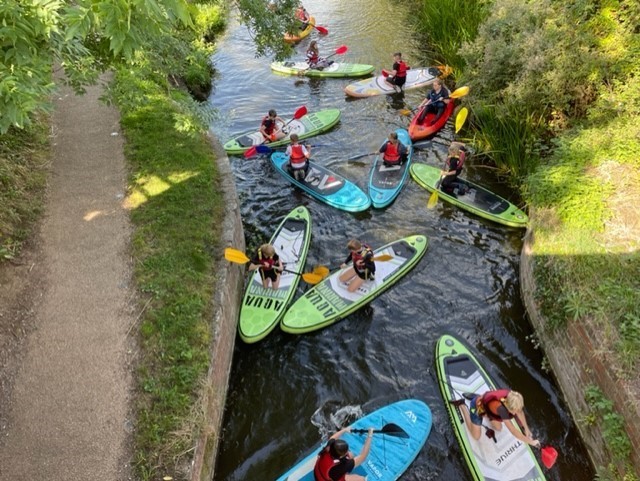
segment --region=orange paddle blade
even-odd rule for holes
[[[245,264],[251,260],[241,251],[230,247],[224,249],[224,255],[225,259],[231,262],[241,264]]]
[[[393,256],[388,254],[383,254],[373,258],[373,261],[381,262],[385,262],[390,260],[393,259]]]

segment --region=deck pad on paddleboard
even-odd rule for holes
[[[482,217],[507,226],[526,228],[528,218],[526,214],[511,202],[472,182],[458,177],[456,182],[465,186],[468,190],[465,194],[455,197],[440,190],[437,197]],[[432,193],[439,180],[441,169],[424,164],[413,164],[410,168],[411,177],[420,185]]]
[[[317,163],[310,161],[306,177],[302,180],[296,180],[288,171],[289,158],[285,153],[277,152],[271,155],[272,163],[278,172],[295,185],[319,200],[339,209],[351,212],[358,212],[368,209],[371,202],[368,196],[356,185],[345,178]]]
[[[480,439],[476,440],[471,437],[458,407],[452,405],[449,401],[462,398],[463,393],[473,393],[480,394],[496,388],[494,383],[465,345],[452,336],[446,334],[438,341],[436,349],[436,364],[439,386],[455,432],[468,467],[475,481],[545,481],[545,476],[531,448],[526,444],[514,437],[505,426],[499,431],[495,431],[495,441],[485,435],[484,428]],[[490,427],[490,421],[484,420],[485,425]],[[469,407],[469,401],[465,400],[467,407]]]
[[[383,155],[379,154],[374,161],[370,174],[369,183],[369,195],[375,208],[382,208],[388,206],[398,195],[406,180],[413,155],[413,146],[407,130],[403,129],[397,129],[398,140],[407,148],[408,155],[406,162],[401,164],[388,166],[384,165]]]
[[[400,90],[393,85],[388,83],[385,75],[379,75],[373,78],[364,80],[347,85],[344,90],[346,94],[355,97],[367,97],[379,95],[384,95],[397,93]],[[440,70],[434,66],[427,68],[421,68],[411,69],[407,71],[407,79],[403,89],[408,90],[430,85],[440,74]]]
[[[274,142],[266,143],[269,147],[273,148],[290,143],[290,135],[295,133],[302,139],[317,135],[328,130],[338,123],[340,117],[340,113],[339,109],[327,109],[313,113],[309,113],[298,119],[291,120],[285,128],[287,135],[282,139]],[[262,134],[259,130],[253,130],[238,135],[225,143],[223,147],[228,154],[241,154],[250,148],[254,146],[265,144],[265,140]]]
[[[279,289],[263,288],[261,274],[256,270],[251,277],[249,284],[246,289],[241,308],[238,328],[240,337],[244,342],[251,343],[259,341],[268,335],[278,323],[283,315],[297,288],[300,276],[286,271],[281,273]],[[285,269],[299,273],[303,271],[311,236],[311,218],[307,208],[299,206],[289,213],[277,228],[270,241],[283,264]]]
[[[334,77],[338,78],[345,77],[357,77],[367,75],[373,72],[374,65],[333,62],[330,66],[319,68],[310,68],[307,62],[294,62],[288,61],[286,62],[275,62],[271,63],[271,69],[277,72],[292,75],[301,75],[309,77]]]
[[[327,326],[345,317],[372,300],[391,286],[411,270],[424,255],[428,245],[427,237],[420,235],[413,235],[390,243],[374,251],[374,257],[387,254],[391,256],[391,260],[385,261],[376,261],[376,271],[374,280],[365,281],[361,287],[354,292],[349,292],[346,285],[340,282],[339,277],[341,273],[348,269],[353,269],[350,265],[333,273],[313,288],[309,290],[291,306],[281,321],[281,328],[286,332],[297,334],[307,333]]]
[[[430,409],[424,402],[413,399],[396,402],[375,411],[361,418],[351,425],[352,429],[367,429],[371,427],[379,429],[388,424],[393,423],[406,432],[408,438],[401,438],[379,433],[373,435],[369,454],[364,463],[355,469],[351,474],[358,474],[371,481],[396,481],[410,465],[419,453],[426,441],[432,426],[432,415]],[[293,468],[277,479],[277,481],[315,481],[313,471],[318,453],[327,444],[322,444],[316,448]],[[346,433],[340,437],[349,444],[349,450],[356,454],[361,453],[367,434]]]

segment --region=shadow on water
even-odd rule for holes
[[[338,266],[346,255],[346,242],[356,237],[375,247],[409,234],[426,234],[431,242],[426,255],[413,271],[372,303],[331,327],[303,336],[289,335],[277,330],[255,346],[237,340],[216,474],[216,481],[276,479],[322,440],[323,435],[336,428],[335,413],[367,412],[396,400],[414,397],[425,401],[433,411],[435,424],[425,448],[401,479],[406,480],[470,480],[436,383],[434,360],[435,343],[445,332],[458,336],[471,346],[497,384],[524,392],[528,416],[534,432],[562,452],[556,467],[548,473],[548,480],[586,480],[594,478],[588,459],[553,379],[541,369],[542,356],[529,339],[532,333],[519,297],[518,264],[524,231],[497,226],[442,202],[433,210],[425,209],[429,193],[410,180],[394,203],[386,209],[350,214],[317,202],[293,187],[272,168],[266,155],[250,159],[231,157],[249,249],[267,240],[284,215],[298,205],[307,205],[313,217],[312,240],[306,268],[316,265]],[[246,28],[232,23],[213,60],[220,74],[211,101],[226,120],[213,128],[221,138],[256,127],[269,108],[276,108],[283,117],[305,104],[311,112],[326,108],[341,108],[342,120],[331,132],[311,140],[314,158],[365,189],[373,156],[346,163],[344,158],[376,151],[391,130],[408,126],[410,117],[400,115],[399,110],[418,105],[426,92],[418,90],[395,96],[347,100],[343,91],[349,79],[306,79],[271,75],[268,59],[256,59]],[[411,63],[420,53],[403,18],[409,13],[392,0],[341,2],[337,0],[306,0],[305,6],[331,34],[318,38],[322,53],[346,43],[350,49],[342,61],[374,64],[377,72],[391,64],[391,52],[401,50]],[[440,166],[453,133],[449,124],[415,160]],[[468,175],[510,200],[515,195],[489,177],[490,170],[468,168]],[[308,44],[308,38],[296,48],[301,57]]]

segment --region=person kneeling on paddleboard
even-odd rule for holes
[[[418,107],[423,109],[418,118],[418,123],[421,124],[423,123],[427,114],[431,112],[436,114],[434,118],[429,125],[433,125],[442,115],[446,106],[451,100],[449,91],[443,84],[441,80],[438,78],[434,80],[433,89],[429,91],[425,98]]]
[[[306,177],[308,168],[308,160],[310,157],[310,147],[298,143],[299,138],[297,134],[293,133],[290,137],[292,144],[287,147],[286,151],[286,155],[289,156],[289,172],[296,180],[301,181]]]
[[[467,186],[461,182],[457,182],[458,177],[462,171],[466,155],[466,147],[461,142],[454,142],[449,146],[447,161],[446,159],[444,170],[441,171],[442,180],[439,188],[444,192],[454,197],[465,194],[467,190]]]
[[[275,108],[268,111],[268,115],[263,118],[261,125],[260,130],[266,142],[271,142],[279,140],[285,137],[287,135],[282,131],[282,127],[278,129],[278,122],[283,126],[286,124],[284,120],[278,116]]]
[[[333,64],[333,61],[328,61],[324,58],[319,56],[319,50],[317,46],[317,42],[315,40],[310,43],[309,47],[306,52],[307,61],[309,68],[322,70],[324,68]]]
[[[393,54],[394,59],[394,63],[391,71],[387,77],[386,81],[398,88],[395,90],[402,90],[402,88],[406,82],[407,76],[407,72],[410,68],[402,59],[402,55],[399,51]]]
[[[274,247],[269,244],[264,244],[258,248],[256,255],[250,262],[249,267],[249,271],[259,270],[264,288],[269,288],[269,284],[274,289],[279,289],[280,275],[284,267]]]
[[[484,427],[487,431],[487,436],[495,439],[495,433],[483,424],[484,417],[488,418],[493,428],[497,431],[501,431],[504,423],[512,435],[521,441],[533,447],[540,447],[540,442],[532,436],[525,417],[523,396],[518,392],[506,389],[485,392],[481,395],[464,393],[464,397],[470,400],[470,408],[466,404],[464,398],[449,401],[460,408],[467,428],[474,439],[478,440],[481,435],[481,428]],[[505,422],[514,418],[520,429],[516,428],[511,422]]]
[[[320,452],[314,468],[314,477],[315,481],[365,481],[366,478],[360,475],[350,474],[355,468],[363,464],[369,453],[373,434],[373,428],[369,428],[367,437],[360,454],[354,457],[349,450],[348,442],[338,438],[345,432],[350,432],[352,428],[348,427],[339,431],[332,435],[327,444]]]
[[[398,140],[398,136],[396,132],[390,133],[387,141],[380,148],[379,152],[383,154],[383,162],[385,166],[391,166],[403,164],[407,160],[408,152],[407,148],[403,143]]]
[[[351,239],[347,245],[350,252],[347,258],[341,266],[341,268],[347,267],[347,263],[352,261],[353,266],[341,274],[339,278],[340,283],[348,283],[347,291],[354,292],[363,284],[365,280],[374,280],[376,267],[373,258],[373,250],[368,246],[355,239]]]

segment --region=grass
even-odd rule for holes
[[[31,235],[34,224],[42,213],[47,175],[49,164],[50,149],[48,134],[48,118],[38,118],[26,130],[11,129],[0,138],[0,262],[12,259],[20,253],[23,244]]]

